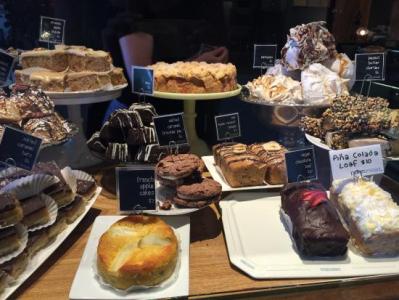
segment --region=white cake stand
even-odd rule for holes
[[[59,149],[61,150],[46,153],[46,159],[55,159],[62,165],[68,165],[74,168],[85,168],[100,164],[102,161],[92,155],[86,144],[87,140],[84,134],[84,120],[82,116],[82,105],[106,102],[117,98],[121,95],[122,91],[127,85],[127,84],[115,87],[111,90],[83,91],[85,92],[45,92],[52,99],[56,106],[64,105],[67,106],[68,115],[68,119],[74,123],[79,129],[78,134],[69,142]],[[60,162],[60,155],[62,157]]]
[[[174,93],[154,91],[153,97],[171,100],[180,100],[184,101],[184,113],[185,125],[187,133],[190,146],[191,152],[200,156],[208,155],[210,151],[207,145],[204,141],[199,138],[196,129],[195,120],[197,115],[196,112],[196,101],[205,100],[219,100],[235,96],[240,94],[241,90],[241,86],[238,84],[238,88],[232,91],[227,92],[215,93],[210,93],[196,94],[192,93],[188,94],[182,93]]]

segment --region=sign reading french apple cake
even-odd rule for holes
[[[360,176],[365,176],[379,174],[384,174],[384,169],[382,155],[381,146],[376,144],[368,146],[351,148],[341,150],[329,151],[329,155],[333,180]]]
[[[124,167],[116,168],[117,190],[117,196],[119,203],[119,213],[138,213],[147,210],[156,210],[155,193],[155,180],[153,167],[147,166],[136,166],[134,167]]]
[[[241,136],[241,132],[240,123],[239,113],[231,113],[233,114],[228,114],[215,116],[216,131],[217,135],[217,139],[218,141],[227,140],[239,137]]]
[[[275,64],[277,49],[277,45],[274,44],[270,45],[264,45],[254,44],[253,68],[264,68],[272,66],[276,65]]]
[[[175,114],[171,114],[159,116],[154,116],[153,121],[155,126],[155,130],[158,142],[160,146],[169,146],[173,145],[186,144],[188,143],[187,136],[184,123],[183,113],[179,113]]]
[[[9,77],[11,71],[14,65],[14,57],[2,50],[0,50],[0,85],[4,85],[4,83],[6,83]]]
[[[146,95],[153,95],[154,87],[154,72],[152,68],[133,66],[131,68],[132,91],[134,93]]]
[[[366,81],[381,80],[385,80],[385,53],[364,53],[355,55],[356,77],[356,81]]]
[[[285,160],[286,164],[287,174],[288,183],[299,182],[309,180],[317,180],[317,173],[315,155],[313,146],[309,148],[300,149],[291,151],[285,153]]]
[[[47,16],[41,16],[40,25],[40,32],[39,41],[48,43],[57,44],[64,44],[65,26],[66,21],[64,19],[45,17]]]
[[[40,147],[42,143],[42,139],[39,138],[26,133],[20,130],[5,126],[4,132],[1,140],[0,149],[0,161],[10,165],[14,166],[28,170],[31,170],[36,162]]]

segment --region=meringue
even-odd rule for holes
[[[274,76],[270,75],[263,75],[254,80],[246,85],[250,92],[251,98],[258,99],[276,103],[292,104],[297,103],[302,103],[302,94],[301,83],[283,75],[278,75]]]
[[[319,63],[313,63],[309,67],[302,71],[301,76],[302,90],[304,102],[308,104],[325,104],[330,103],[331,100],[337,96],[349,94],[348,89],[348,79],[343,79],[336,73]]]
[[[355,66],[354,64],[347,55],[343,53],[339,53],[334,57],[323,62],[321,63],[332,71],[338,74],[340,77],[348,80],[347,85],[348,83],[348,88],[351,89],[355,81]]]
[[[311,64],[317,62],[321,62],[330,58],[335,57],[336,53],[335,40],[332,34],[324,27],[325,22],[320,21],[299,25],[290,29],[290,33],[287,37],[287,41],[281,52],[282,62],[284,66],[290,70],[294,70],[299,69],[303,70]]]

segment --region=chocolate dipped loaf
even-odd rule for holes
[[[346,253],[349,236],[342,224],[334,207],[329,201],[325,190],[321,184],[313,182],[303,182],[286,185],[281,192],[282,210],[286,223],[291,223],[292,227],[291,235],[297,250],[302,257],[328,257],[341,256]]]
[[[266,168],[266,164],[259,157],[249,150],[247,145],[236,143],[225,143],[216,145],[213,148],[213,152],[215,160],[215,164],[220,168],[226,180],[230,186],[235,187],[264,185],[264,180]]]

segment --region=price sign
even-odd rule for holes
[[[140,212],[146,210],[156,210],[155,183],[154,171],[153,167],[147,166],[136,166],[134,167],[122,167],[116,168],[117,190],[117,196],[119,203],[119,213],[131,213]]]
[[[274,66],[276,58],[277,49],[277,45],[276,44],[268,45],[264,45],[254,44],[253,63],[253,68],[264,68],[272,66]]]
[[[10,74],[13,68],[15,62],[15,58],[4,51],[2,50],[0,50],[0,85],[4,85],[8,80]]]
[[[356,81],[366,81],[381,80],[385,80],[385,53],[366,53],[362,54],[355,54],[356,77]]]
[[[350,178],[359,175],[365,176],[370,175],[380,174],[384,173],[384,169],[382,156],[381,145],[372,145],[368,146],[352,148],[341,150],[329,151],[329,155],[333,180],[339,179]]]
[[[216,131],[217,135],[217,139],[218,141],[231,139],[236,138],[241,136],[241,132],[239,114],[237,113],[233,113],[231,114],[227,114],[223,115],[215,116]]]
[[[66,21],[63,19],[53,18],[42,16],[41,15],[40,28],[40,32],[39,41],[44,42],[55,44],[64,44],[65,27]]]
[[[157,139],[160,146],[167,146],[173,144],[188,144],[187,136],[184,124],[183,113],[176,113],[178,114],[173,114],[158,116],[153,117]]]
[[[36,137],[19,130],[6,126],[1,140],[0,149],[0,161],[14,166],[28,170],[31,170],[36,162],[40,149],[42,139]]]
[[[148,95],[153,95],[154,87],[153,69],[145,67],[133,66],[131,68],[132,88],[132,92],[134,93]]]
[[[288,183],[299,182],[309,180],[317,180],[317,173],[315,155],[313,146],[309,148],[300,149],[291,151],[285,153],[285,160],[286,164],[287,174]]]

